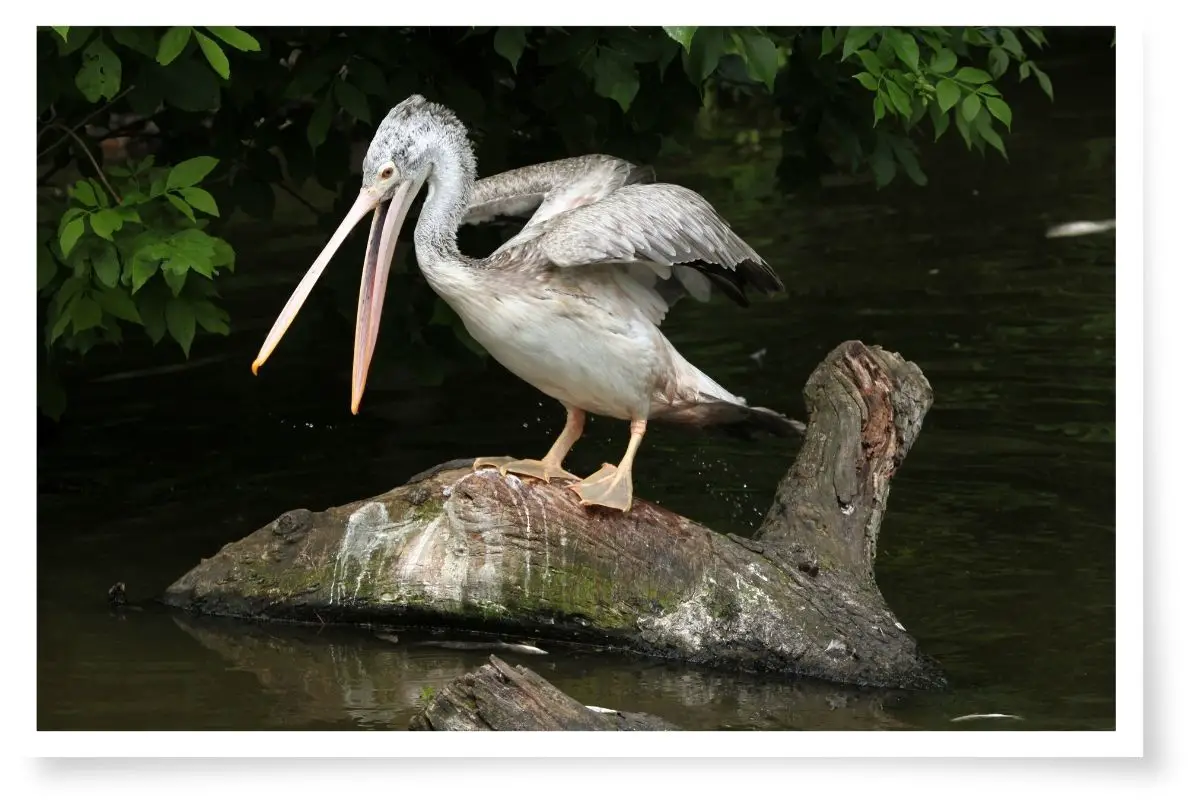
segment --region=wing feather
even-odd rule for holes
[[[592,203],[627,185],[654,182],[653,168],[634,164],[623,159],[601,154],[568,158],[519,168],[478,180],[474,185],[464,224],[477,224],[494,220],[499,217],[532,217],[529,224],[539,223],[568,210]]]
[[[784,290],[783,284],[765,260],[740,238],[704,198],[692,190],[672,184],[627,185],[589,204],[565,211],[539,223],[531,223],[502,249],[518,248],[561,269],[620,263],[644,285],[650,275],[658,279],[658,294],[669,304],[685,294],[707,302],[714,284],[741,305],[746,305],[745,287],[749,286],[768,294]]]

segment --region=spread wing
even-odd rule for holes
[[[638,165],[609,155],[587,155],[522,167],[479,180],[474,185],[464,224],[477,224],[501,217],[531,217],[529,224],[537,224],[565,211],[593,203],[626,185],[654,182],[653,168]]]
[[[714,285],[741,305],[748,305],[745,290],[748,286],[768,294],[784,290],[783,284],[765,260],[740,238],[703,197],[690,189],[670,184],[627,185],[590,204],[563,211],[541,223],[531,223],[492,257],[519,259],[523,265],[569,268],[619,264],[642,285],[656,292],[668,306],[685,294],[706,302]]]

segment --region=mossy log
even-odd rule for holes
[[[677,726],[649,714],[594,709],[577,702],[534,672],[522,666],[512,666],[492,655],[488,664],[455,679],[440,690],[410,722],[409,730],[442,730],[465,731],[488,730],[521,731],[562,731],[677,730]]]
[[[722,534],[640,499],[628,513],[583,506],[565,486],[470,467],[470,460],[438,466],[379,496],[318,512],[292,511],[199,564],[165,591],[165,603],[200,613],[309,622],[438,627],[512,635],[543,641],[581,641],[715,666],[786,672],[864,686],[926,688],[943,685],[941,674],[891,612],[874,582],[873,564],[891,476],[908,453],[932,400],[932,390],[917,366],[891,353],[853,341],[838,346],[816,369],[805,386],[809,425],[800,453],[778,487],[774,502],[754,538]]]

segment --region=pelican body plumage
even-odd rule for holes
[[[699,194],[681,186],[655,182],[654,171],[611,156],[592,155],[528,166],[476,181],[474,154],[464,126],[450,110],[417,94],[395,106],[379,127],[364,157],[362,190],[352,209],[286,304],[253,365],[255,373],[277,345],[331,257],[360,219],[374,212],[360,290],[353,360],[351,410],[357,414],[375,344],[390,264],[403,219],[422,186],[429,185],[413,234],[420,271],[434,291],[460,316],[468,333],[510,372],[564,405],[568,421],[548,453],[542,459],[479,458],[474,465],[548,480],[567,479],[583,503],[627,511],[632,507],[632,464],[649,419],[702,426],[757,428],[779,435],[799,434],[804,426],[773,411],[748,405],[684,359],[659,327],[673,302],[686,295],[707,302],[714,286],[743,306],[748,287],[769,294],[784,289],[776,273]],[[586,412],[630,421],[632,435],[623,458],[582,480],[563,469],[563,460],[582,433]],[[457,248],[457,229],[500,216],[530,216],[522,230],[485,259],[468,258]]]

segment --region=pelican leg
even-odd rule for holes
[[[478,469],[482,466],[493,466],[503,475],[511,473],[534,477],[547,482],[555,478],[559,478],[579,481],[580,479],[562,468],[562,462],[570,450],[581,436],[585,420],[585,414],[580,408],[567,407],[567,420],[563,430],[547,454],[540,460],[516,460],[509,458],[484,458],[476,459],[474,468]]]
[[[646,420],[633,420],[630,427],[631,431],[630,442],[620,464],[616,466],[606,463],[595,473],[582,481],[567,487],[578,493],[583,505],[599,505],[627,512],[631,509],[633,500],[632,479],[631,475],[635,454],[644,436],[646,428]]]

